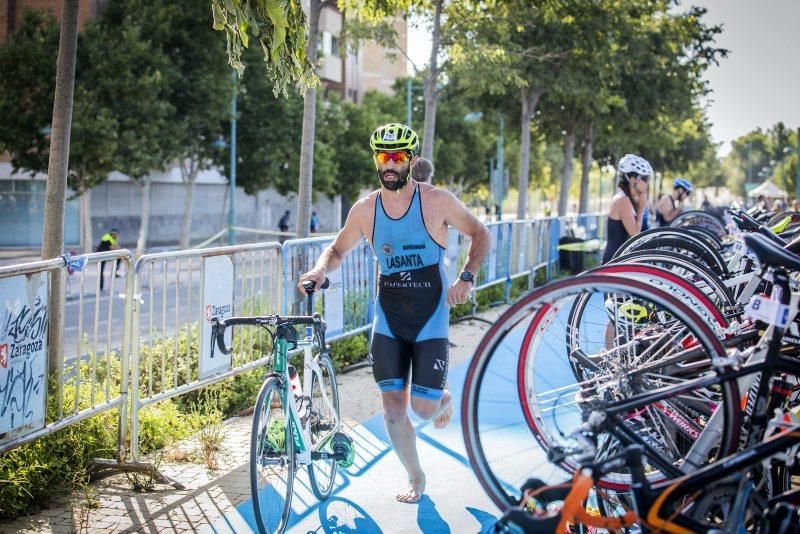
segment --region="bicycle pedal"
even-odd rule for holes
[[[337,432],[332,439],[332,449],[335,455],[341,454],[342,458],[336,463],[341,467],[346,469],[353,465],[355,457],[355,451],[353,439],[341,432]]]

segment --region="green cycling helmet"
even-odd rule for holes
[[[419,147],[419,138],[416,132],[406,125],[398,123],[390,123],[378,127],[373,133],[370,139],[370,146],[373,151],[395,151],[406,150],[412,153],[416,153]]]

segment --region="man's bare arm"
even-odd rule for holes
[[[297,287],[302,291],[302,283],[311,280],[317,282],[318,287],[323,282],[326,274],[338,268],[346,256],[358,243],[363,235],[362,225],[360,220],[364,205],[363,200],[356,203],[350,211],[344,226],[337,235],[332,244],[324,249],[313,269],[301,276]]]
[[[446,191],[446,222],[463,234],[471,238],[467,253],[464,269],[474,273],[478,270],[490,246],[491,236],[486,226],[475,217],[458,198]]]

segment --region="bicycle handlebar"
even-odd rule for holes
[[[315,292],[316,288],[315,289],[316,282],[312,280],[307,281],[302,283],[302,284],[307,294],[311,294]],[[318,289],[323,290],[328,288],[330,284],[330,280],[326,277],[323,283]]]
[[[221,353],[227,355],[231,353],[234,348],[225,345],[224,338],[224,334],[227,327],[239,325],[264,326],[297,325],[314,325],[321,321],[319,315],[310,316],[286,316],[274,315],[243,317],[231,317],[224,319],[214,316],[209,320],[212,324],[211,341],[211,356],[213,359],[215,348],[215,344]],[[316,281],[307,281],[302,284],[309,297],[315,292]],[[326,277],[319,289],[325,289],[329,287],[330,283],[329,279]]]

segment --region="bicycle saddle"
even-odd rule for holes
[[[786,250],[776,243],[763,235],[751,233],[746,235],[744,239],[747,247],[753,252],[761,263],[771,267],[782,267],[792,271],[800,271],[800,256]]]

